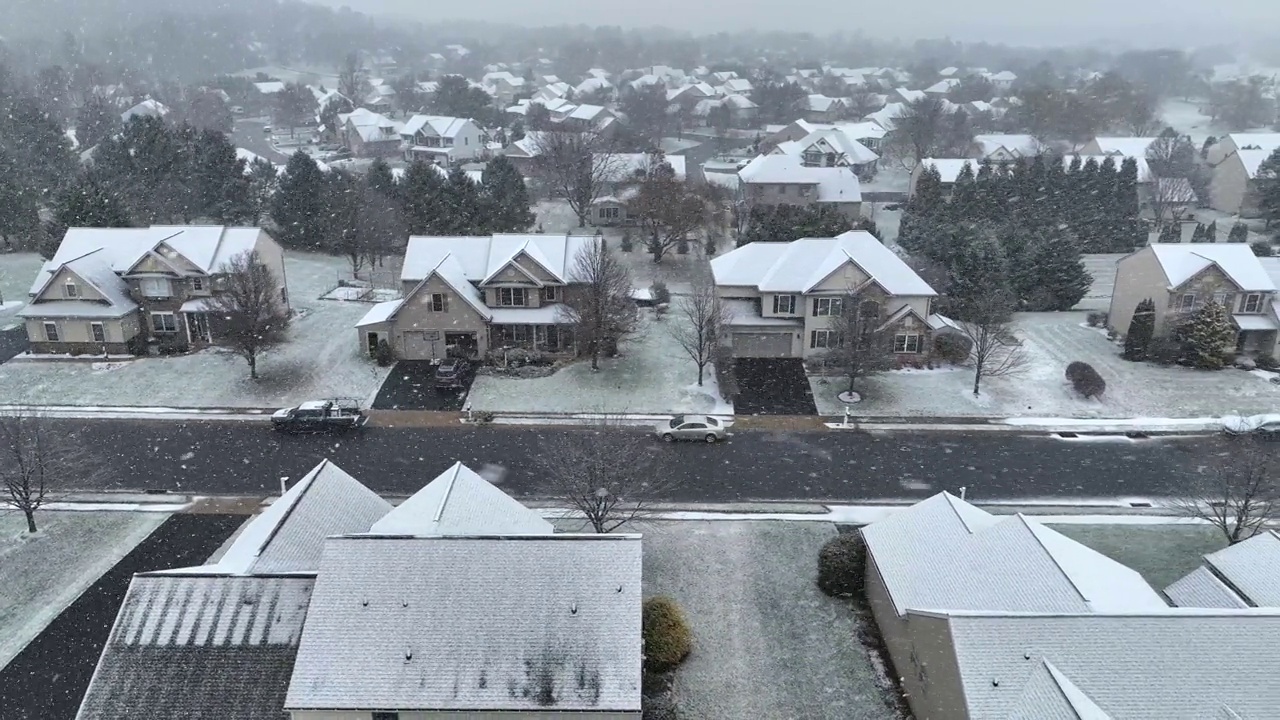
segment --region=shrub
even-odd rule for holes
[[[644,652],[644,667],[646,672],[655,673],[665,672],[678,666],[691,652],[691,633],[681,609],[673,599],[663,596],[651,597],[644,602],[642,613],[642,632]]]
[[[716,238],[712,237],[708,237],[705,242],[705,251],[708,256],[714,256],[716,253],[718,244]]]
[[[818,585],[827,595],[838,596],[854,595],[862,591],[864,582],[866,549],[860,530],[850,533],[842,533],[828,541],[821,549],[818,561]]]
[[[1108,320],[1108,313],[1096,311],[1087,313],[1087,322],[1090,327],[1105,327]]]
[[[1256,241],[1249,244],[1256,257],[1270,257],[1274,254],[1273,249],[1270,243],[1266,241]]]
[[[1098,372],[1089,364],[1081,361],[1076,361],[1069,364],[1066,369],[1066,377],[1072,384],[1077,393],[1086,398],[1099,397],[1105,390],[1106,385],[1104,380]]]
[[[946,333],[935,336],[933,343],[934,355],[941,360],[956,364],[964,362],[969,358],[972,348],[972,341],[963,335],[956,333]]]
[[[472,415],[473,421],[479,424],[489,424],[493,422],[495,418],[495,413],[491,411],[475,411]]]
[[[1161,365],[1173,365],[1181,355],[1181,344],[1171,337],[1165,336],[1152,339],[1147,350],[1147,359]]]
[[[726,401],[731,402],[737,397],[739,390],[735,372],[735,364],[731,349],[727,347],[717,347],[713,353],[713,366],[719,390],[722,396]]]
[[[670,293],[665,283],[661,281],[654,281],[650,288],[652,298],[654,305],[665,305],[670,303]]]
[[[1280,361],[1269,355],[1260,355],[1254,358],[1256,367],[1263,370],[1274,371],[1280,369]]]
[[[376,345],[375,356],[376,362],[378,366],[385,367],[391,364],[394,360],[394,355],[390,345],[386,339],[380,339]]]
[[[622,252],[632,252],[634,248],[634,242],[630,230],[624,230],[623,234],[620,241],[620,248]]]
[[[642,697],[642,713],[641,720],[678,720],[679,715],[676,703],[669,692],[664,694],[646,696]]]
[[[690,247],[690,242],[686,239],[682,238],[677,241],[676,249],[678,254],[683,255],[689,253]]]

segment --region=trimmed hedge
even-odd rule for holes
[[[818,584],[824,593],[833,596],[846,596],[861,593],[864,587],[866,556],[865,546],[860,530],[850,533],[841,533],[824,544],[820,552],[818,562]]]
[[[1106,385],[1105,381],[1097,371],[1089,364],[1076,360],[1068,365],[1065,373],[1066,377],[1071,383],[1076,392],[1086,398],[1100,397],[1105,391]]]
[[[673,599],[665,596],[651,597],[644,602],[642,612],[642,633],[644,649],[644,670],[650,673],[662,673],[677,667],[691,652],[691,633],[681,609]]]
[[[935,336],[933,343],[933,356],[939,359],[954,364],[959,364],[968,360],[972,350],[972,342],[968,337],[955,333],[944,333]]]

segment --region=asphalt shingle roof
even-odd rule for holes
[[[376,534],[429,536],[434,535],[533,535],[554,533],[554,527],[537,512],[526,507],[461,463],[458,462],[372,525],[370,532]]]
[[[1208,568],[1201,566],[1173,583],[1164,590],[1165,594],[1176,607],[1204,608],[1241,608],[1248,607],[1247,603],[1221,581]]]
[[[1280,607],[1280,533],[1270,530],[1206,556],[1205,561],[1243,595],[1246,600],[1258,607]]]
[[[937,293],[895,254],[873,236],[863,231],[849,231],[835,238],[803,238],[787,243],[751,243],[714,258],[711,263],[717,285],[755,287],[762,292],[807,293],[841,267],[851,262],[879,284],[891,295],[910,296],[931,296]]]

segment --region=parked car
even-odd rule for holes
[[[727,439],[727,433],[725,425],[717,418],[700,415],[678,415],[666,421],[659,422],[655,429],[657,436],[667,442],[672,442],[676,440],[695,440],[713,443]]]
[[[279,431],[311,432],[340,431],[360,427],[367,423],[367,418],[354,401],[330,400],[307,401],[295,407],[281,409],[276,411],[271,418],[273,428]]]
[[[467,388],[474,373],[474,368],[470,362],[460,358],[447,358],[436,367],[434,380],[437,391],[448,390],[458,390]]]
[[[333,160],[345,160],[353,158],[353,153],[349,148],[341,147],[332,152],[329,157]]]
[[[263,126],[263,130],[264,134],[271,134],[272,132],[272,126],[268,124]]]
[[[233,115],[238,116],[243,116],[246,111],[242,106],[232,106],[228,109]]]

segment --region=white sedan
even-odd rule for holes
[[[716,418],[702,415],[678,415],[668,420],[660,422],[655,427],[656,434],[666,442],[672,442],[676,440],[695,440],[713,443],[727,439],[727,433],[725,424]]]

